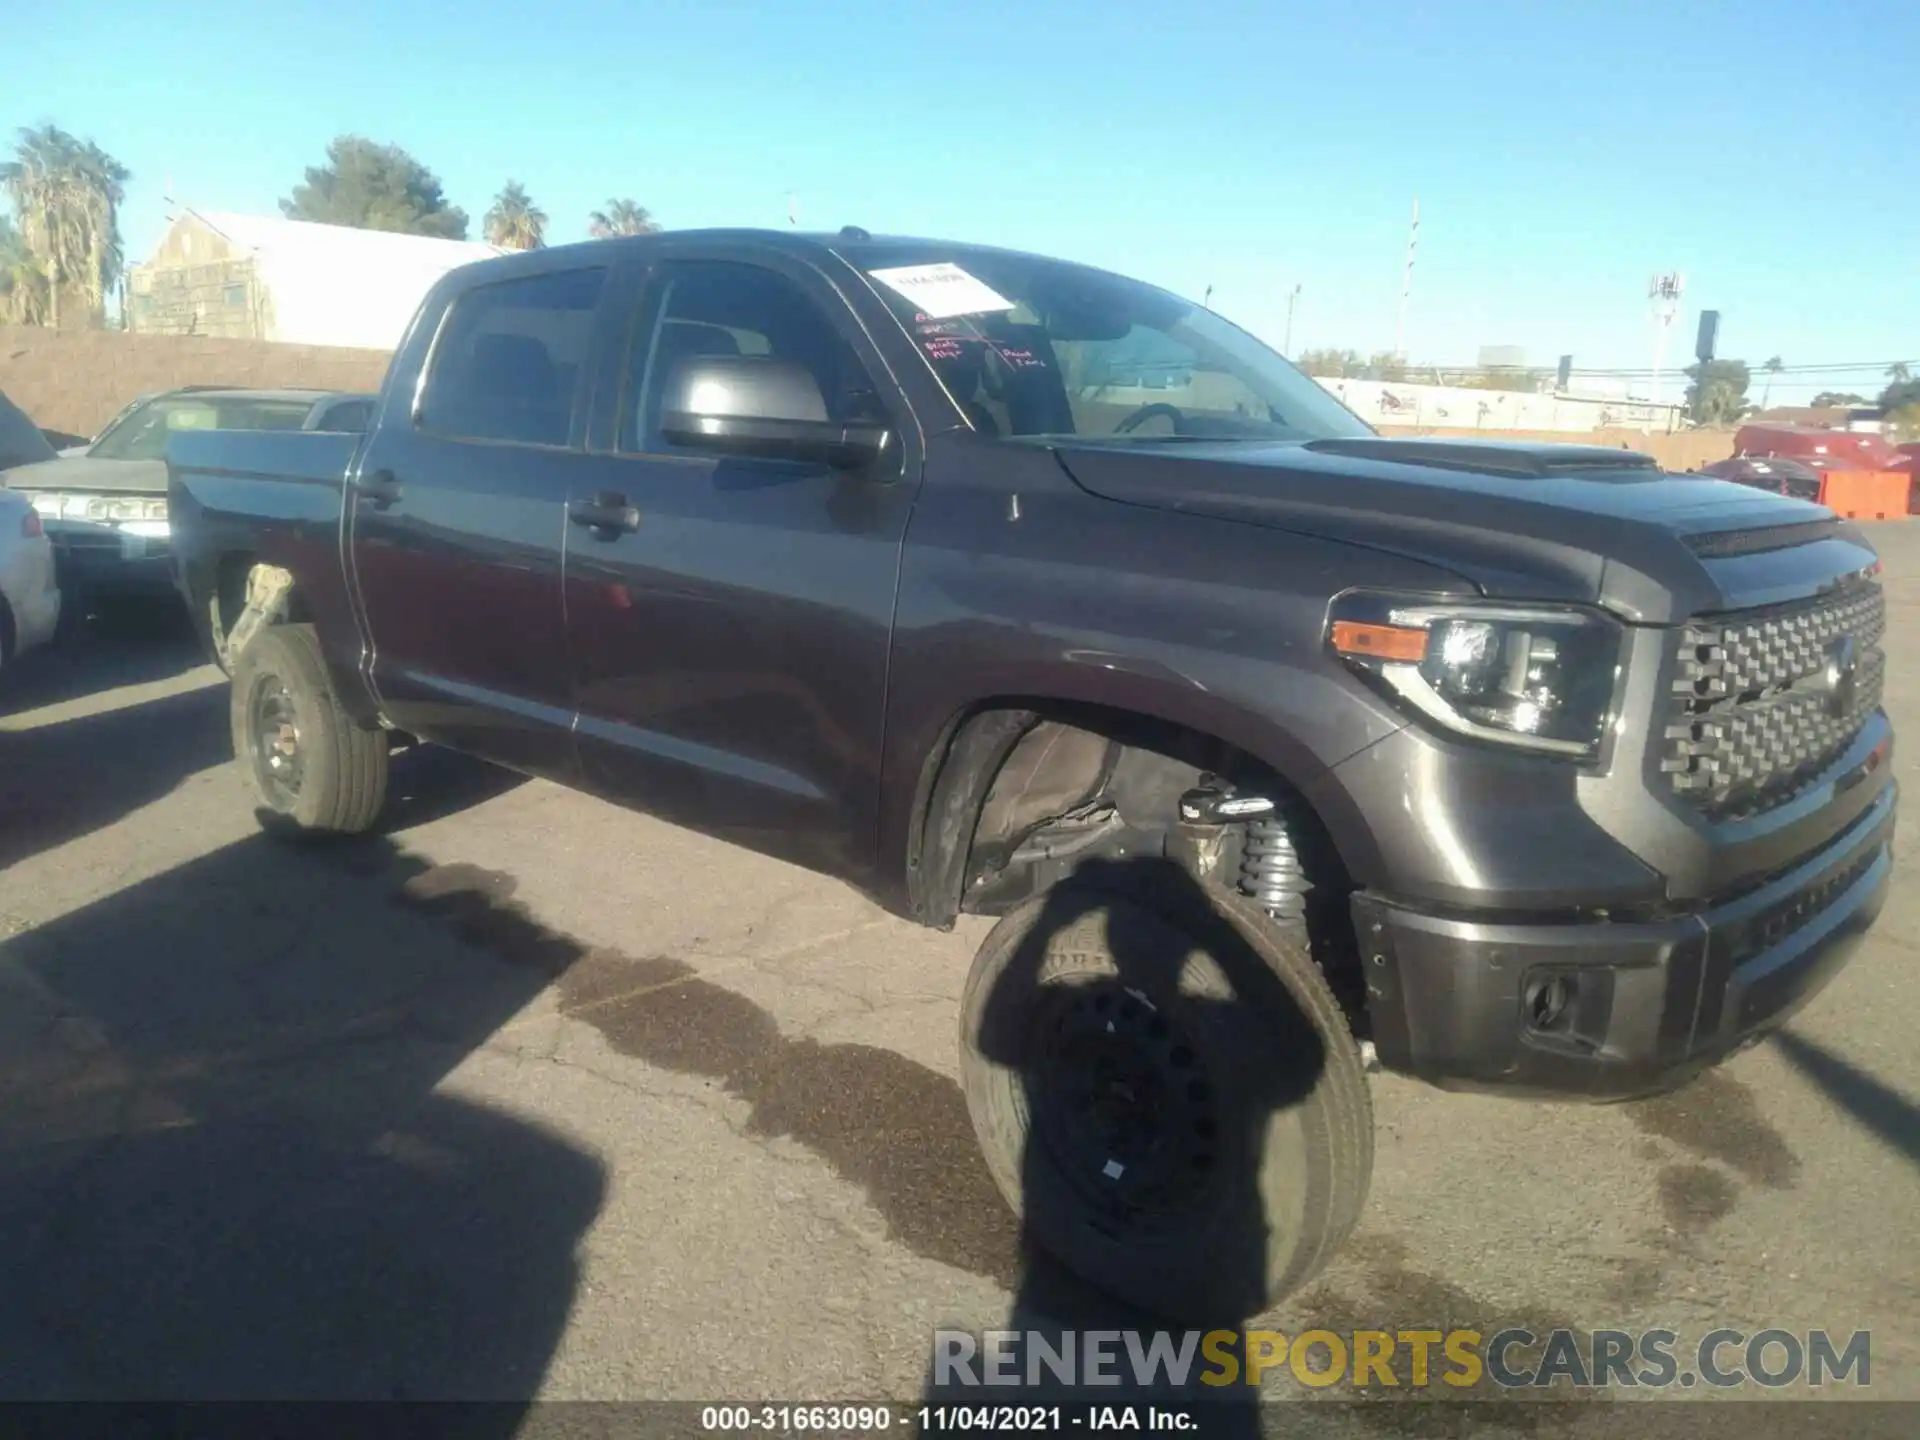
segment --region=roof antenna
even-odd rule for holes
[[[854,241],[867,241],[872,239],[871,234],[862,227],[847,225],[841,228],[839,234],[841,238]]]

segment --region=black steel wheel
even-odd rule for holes
[[[1310,955],[1302,927],[1278,923],[1245,899],[1202,883],[1163,862],[1090,862],[1070,880],[1003,917],[983,943],[967,981],[961,1016],[961,1072],[970,1115],[994,1182],[1021,1219],[1025,1240],[1110,1293],[1150,1312],[1202,1325],[1233,1324],[1300,1289],[1322,1270],[1357,1222],[1370,1178],[1374,1135],[1363,1066],[1343,1010]]]
[[[280,677],[270,674],[255,675],[249,707],[250,748],[255,784],[271,808],[282,813],[291,812],[298,801],[304,770],[304,755],[300,746],[299,716],[291,694]]]
[[[279,625],[257,632],[232,665],[231,724],[235,755],[242,775],[264,821],[298,832],[357,833],[372,828],[384,803],[388,764],[386,732],[357,724],[340,706],[311,625]]]

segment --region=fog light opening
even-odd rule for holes
[[[1562,976],[1545,976],[1529,980],[1524,992],[1524,1004],[1530,1027],[1540,1031],[1553,1031],[1565,1028],[1573,996],[1572,985]]]

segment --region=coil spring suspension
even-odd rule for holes
[[[1276,918],[1286,920],[1304,918],[1307,893],[1311,888],[1284,820],[1276,812],[1247,822],[1245,831],[1239,888]]]
[[[1239,889],[1279,920],[1304,919],[1307,893],[1312,887],[1304,871],[1284,815],[1273,799],[1256,794],[1236,794],[1217,785],[1208,785],[1189,792],[1181,799],[1182,820],[1215,825],[1243,825]]]

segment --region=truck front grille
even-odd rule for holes
[[[1815,781],[1852,742],[1881,703],[1886,661],[1880,646],[1885,627],[1885,600],[1879,583],[1866,579],[1808,601],[1702,618],[1682,627],[1660,765],[1676,792],[1713,819],[1739,818],[1783,804]]]

